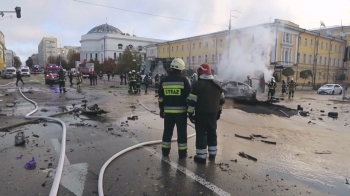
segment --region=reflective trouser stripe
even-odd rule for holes
[[[158,102],[163,102],[163,97],[159,97],[158,100]]]
[[[191,100],[192,100],[196,102],[197,100],[197,95],[193,94],[189,94],[188,98],[186,99]]]
[[[221,110],[222,112],[223,107],[221,104],[219,107],[220,112]]]
[[[207,153],[206,149],[196,149],[196,153],[198,157],[206,159],[205,158],[207,157]]]
[[[217,147],[215,146],[208,146],[208,149],[209,155],[216,155],[217,153]]]
[[[165,148],[170,149],[171,147],[171,142],[162,142],[162,148]]]
[[[221,95],[221,98],[225,98],[225,94],[223,92]]]
[[[186,107],[164,107],[164,112],[167,113],[174,113],[172,114],[181,113],[186,113]]]
[[[188,113],[194,113],[194,111],[195,107],[189,106],[187,110]]]
[[[179,143],[178,145],[178,149],[181,150],[187,150],[187,143]]]

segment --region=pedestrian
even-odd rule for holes
[[[197,68],[198,77],[198,81],[192,84],[192,90],[188,98],[188,108],[187,110],[190,121],[195,124],[196,136],[196,154],[194,157],[194,161],[200,163],[206,163],[207,153],[207,148],[208,146],[209,159],[214,160],[217,153],[217,120],[220,119],[221,114],[222,110],[222,106],[225,102],[225,97],[221,85],[218,81],[214,80],[214,76],[212,74],[210,64],[204,63]]]
[[[141,82],[142,78],[139,72],[137,72],[136,77],[136,94],[140,94],[141,92]]]
[[[60,93],[62,93],[62,90],[65,94],[67,92],[65,88],[65,75],[63,69],[61,68],[58,74],[58,80]]]
[[[16,80],[17,78],[16,82],[16,86],[18,86],[18,82],[21,81],[23,86],[24,84],[24,82],[23,82],[20,70],[16,70]]]
[[[131,92],[132,94],[136,94],[137,93],[136,88],[136,74],[135,70],[132,70],[132,72],[130,76],[130,80],[129,78],[130,82]]]
[[[123,73],[124,81],[124,85],[127,85],[127,79],[128,73],[124,74]]]
[[[93,84],[94,76],[93,77],[93,72],[90,72],[89,74],[90,86],[94,85]]]
[[[251,88],[252,86],[252,81],[249,75],[247,77],[246,84],[250,86]]]
[[[170,74],[162,80],[161,80],[158,91],[159,95],[158,102],[159,100],[160,116],[162,118],[164,118],[164,130],[162,140],[162,153],[164,157],[168,157],[171,147],[171,141],[175,124],[177,128],[177,132],[178,152],[179,158],[185,158],[187,155],[187,116],[186,112],[187,104],[187,98],[190,92],[191,88],[189,82],[186,77],[182,76],[181,73],[185,68],[185,62],[180,58],[175,58],[172,62],[170,66]]]
[[[97,85],[98,76],[96,72],[94,72],[94,85]]]
[[[154,79],[155,79],[155,93],[158,94],[158,90],[159,86],[160,78],[158,74],[157,73]]]
[[[148,77],[151,77],[147,74],[146,73],[144,81],[145,89],[145,94],[148,94],[148,87],[150,82],[150,78]]]
[[[109,82],[110,80],[110,72],[107,72],[107,76]]]
[[[112,81],[114,78],[114,72],[112,72],[111,76],[112,74]]]
[[[124,74],[122,72],[120,75],[120,81],[121,79],[120,85],[123,85]]]
[[[286,91],[286,89],[287,88],[285,80],[282,80],[282,96],[284,96],[284,93],[288,93]]]
[[[68,76],[69,78],[71,88],[73,85],[73,80],[72,82],[73,78],[73,73],[71,72],[70,71]]]
[[[289,91],[289,100],[291,97],[294,98],[294,91],[297,85],[294,81],[292,77],[288,85]]]
[[[267,85],[269,89],[268,92],[268,99],[271,100],[274,98],[275,90],[277,85],[275,80],[273,76],[270,81]]]

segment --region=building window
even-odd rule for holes
[[[205,45],[206,49],[208,46],[208,42],[206,42]]]
[[[328,43],[326,43],[326,50],[328,50]]]
[[[207,59],[208,61],[207,55],[205,55],[205,59],[204,62],[207,63],[208,62]]]
[[[283,42],[286,43],[292,44],[292,34],[288,33],[284,33]]]
[[[193,43],[192,49],[195,49],[195,43]]]
[[[178,51],[178,46],[176,46],[176,51]]]
[[[320,57],[319,64],[320,65],[322,65],[322,57]]]
[[[307,38],[305,38],[305,40],[304,45],[307,46]]]
[[[212,45],[214,48],[215,46],[215,40],[213,40]]]
[[[323,73],[319,72],[319,79],[321,79],[322,74]]]
[[[117,56],[115,52],[114,55],[114,60],[116,60]]]
[[[335,68],[336,60],[337,59],[334,59],[333,61],[333,65]]]
[[[219,54],[219,62],[221,62],[222,58],[222,54]]]
[[[336,44],[334,50],[337,51],[337,46]]]
[[[194,64],[195,60],[195,58],[196,57],[192,56],[192,62],[190,63]]]
[[[340,59],[338,59],[338,67],[340,67]]]
[[[301,62],[300,61],[300,53],[298,53],[297,56],[297,63]]]
[[[199,44],[199,48],[201,48],[201,41]]]
[[[303,59],[303,63],[306,64],[306,54],[304,54]]]
[[[198,64],[202,63],[201,62],[201,56],[199,54],[198,59]]]
[[[186,60],[186,64],[189,64],[189,57],[187,55]]]
[[[142,46],[138,46],[138,51],[142,51]]]
[[[327,61],[327,57],[325,57],[324,65],[326,65]]]
[[[310,43],[311,48],[313,45],[313,40],[311,38]]]
[[[287,48],[282,48],[282,61],[286,62],[284,63],[290,62],[291,58],[291,49]]]
[[[90,53],[90,61],[92,58],[92,53]]]
[[[321,42],[321,49],[323,49],[323,42]]]
[[[215,61],[215,56],[216,55],[212,54],[212,61],[210,62],[214,63]]]
[[[183,52],[184,48],[184,47],[183,44],[181,49]]]
[[[220,39],[220,46],[223,46],[223,41],[224,40]]]
[[[130,44],[128,47],[131,49],[133,48],[133,45]]]
[[[163,53],[165,53],[165,48],[163,48]]]
[[[123,49],[123,45],[122,44],[118,44],[118,49]]]
[[[98,54],[96,52],[95,54],[95,60],[99,59],[98,58]]]
[[[310,55],[309,58],[309,64],[312,64],[312,55]]]

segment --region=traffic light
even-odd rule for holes
[[[16,14],[17,18],[21,18],[21,8],[19,7],[15,7]]]

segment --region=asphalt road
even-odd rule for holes
[[[265,163],[264,154],[257,154],[258,163],[241,158],[237,154],[241,145],[249,145],[247,141],[235,138],[231,128],[223,129],[224,125],[219,125],[218,135],[219,143],[219,150],[217,160],[203,165],[198,165],[192,161],[195,154],[195,137],[188,140],[189,151],[188,158],[184,160],[178,160],[176,143],[172,144],[172,150],[169,159],[162,160],[160,144],[134,150],[113,161],[107,169],[104,176],[104,195],[234,195],[328,195],[329,189],[313,183],[306,183],[288,175],[261,169],[258,165],[261,159]],[[83,91],[78,93],[74,87],[67,87],[68,92],[64,94],[59,94],[57,86],[52,87],[44,85],[43,76],[39,75],[25,78],[25,90],[32,92],[24,94],[39,104],[39,112],[35,115],[47,115],[61,112],[75,104],[79,105],[83,99],[88,100],[88,104],[98,103],[103,109],[110,111],[107,115],[95,117],[73,114],[60,116],[67,126],[66,154],[67,158],[58,195],[68,195],[85,196],[97,195],[97,181],[100,170],[105,161],[118,152],[137,143],[161,139],[163,125],[161,119],[137,104],[137,100],[141,101],[152,110],[157,110],[157,106],[153,92],[149,95],[130,97],[119,83],[119,78],[112,81],[99,81],[97,86],[90,86],[88,80],[84,80]],[[58,124],[44,121],[37,124],[31,124],[9,130],[12,132],[22,130],[28,138],[25,147],[14,147],[14,134],[0,133],[0,161],[1,165],[0,176],[0,195],[48,195],[58,161],[62,130]],[[9,124],[24,121],[23,116],[35,107],[27,102],[9,85],[9,89],[0,89],[2,95],[11,93],[11,95],[0,97],[1,112],[7,115],[0,122],[0,126],[5,126]],[[262,148],[273,150],[277,147],[258,143],[256,147],[245,149],[250,153]],[[26,170],[23,165],[34,157],[38,166],[32,170]],[[18,101],[16,105],[10,109],[4,106],[14,100]],[[127,116],[137,115],[139,120],[128,120]],[[222,120],[226,122],[237,114],[228,115]],[[193,127],[188,126],[188,134],[194,133]],[[0,86],[11,80],[0,80]],[[329,194],[342,195],[342,192],[333,192]],[[241,134],[245,134],[246,130],[238,130]],[[120,88],[109,88],[114,85]]]

